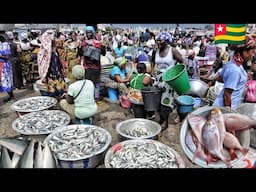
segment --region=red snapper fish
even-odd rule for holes
[[[231,159],[232,159],[237,156],[234,151],[234,149],[237,149],[241,151],[241,152],[244,156],[248,153],[249,149],[247,149],[241,146],[241,145],[237,137],[234,135],[228,132],[227,131],[225,137],[224,142],[224,146],[230,149],[233,149],[233,151],[231,151]]]
[[[192,162],[194,162],[195,158],[197,157],[203,160],[207,160],[207,157],[205,153],[204,154],[204,150],[202,144],[200,144],[195,136],[191,130],[189,130],[186,132],[185,139],[185,143],[190,150],[192,152],[193,152]]]
[[[224,119],[223,115],[220,109],[218,108],[213,109],[210,113],[210,119],[212,119],[215,123],[219,131],[220,135],[220,142],[219,140],[220,144],[221,150],[223,150],[223,144],[226,133],[226,131]]]
[[[220,134],[215,122],[213,120],[209,119],[210,120],[207,120],[202,130],[202,136],[203,146],[207,149],[208,153],[207,160],[207,164],[211,162],[211,158],[210,154],[217,157],[223,161],[228,168],[231,168],[231,165],[230,160],[229,160],[226,158],[221,150],[220,135]]]
[[[256,120],[250,118],[246,115],[241,114],[237,113],[225,113],[227,114],[223,114],[224,118],[225,126],[228,131],[233,132],[235,131],[248,129],[252,128],[256,128]]]
[[[203,116],[199,115],[195,115],[190,113],[190,114],[187,115],[187,119],[190,126],[192,130],[192,131],[196,137],[198,141],[202,144],[202,129],[206,121],[206,120]]]

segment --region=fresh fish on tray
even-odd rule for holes
[[[100,153],[104,151],[109,145],[111,141],[111,135],[104,129],[96,126],[90,125],[71,125],[58,129],[46,137],[45,141],[56,156],[60,160],[72,161],[84,159]]]
[[[108,163],[110,167],[115,168],[178,168],[184,166],[178,162],[181,161],[177,159],[179,155],[172,149],[168,146],[156,141],[152,142],[144,141],[129,140],[120,144],[122,145],[116,144],[119,148],[116,150],[114,150],[112,155],[109,159]],[[116,147],[114,146],[112,150]]]
[[[36,96],[38,97],[33,97],[22,99],[17,101],[11,105],[11,109],[15,111],[22,112],[31,112],[43,110],[48,109],[52,107],[57,104],[57,99],[53,98],[54,97],[44,96]]]
[[[12,128],[16,131],[22,134],[28,135],[41,134],[48,134],[52,132],[54,130],[59,127],[68,125],[70,121],[70,117],[66,112],[59,110],[44,110],[42,111],[34,112],[30,113],[16,119],[12,124]]]

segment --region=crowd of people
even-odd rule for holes
[[[45,85],[48,96],[55,97],[60,101],[60,107],[76,118],[84,119],[95,114],[102,99],[101,88],[101,72],[102,68],[101,57],[109,53],[115,58],[114,66],[107,79],[105,79],[104,86],[118,90],[121,100],[126,108],[130,108],[128,95],[131,95],[131,91],[137,91],[141,95],[141,89],[146,86],[152,86],[157,76],[161,75],[168,69],[179,63],[185,64],[189,78],[202,80],[212,86],[216,80],[224,82],[224,88],[212,105],[217,106],[227,106],[234,107],[242,102],[244,90],[248,79],[255,79],[256,70],[254,66],[255,58],[255,41],[251,38],[247,38],[246,44],[234,47],[227,44],[215,45],[213,35],[197,35],[192,32],[180,32],[178,26],[174,33],[166,29],[138,31],[115,29],[108,31],[104,29],[98,29],[94,26],[86,26],[84,30],[74,31],[65,34],[52,28],[43,32],[31,30],[20,34],[14,31],[1,31],[0,36],[0,92],[7,92],[9,96],[5,101],[12,101],[15,97],[13,89],[22,89],[30,87],[39,80]],[[158,112],[160,117],[159,123],[163,129],[168,128],[169,114],[175,109],[161,104]],[[142,118],[154,118],[155,111],[146,111]],[[200,63],[199,58],[208,58],[206,67]],[[127,63],[131,63],[135,70],[131,72],[126,69]],[[132,103],[131,108],[136,107],[136,103]]]

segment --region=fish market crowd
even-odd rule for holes
[[[256,131],[256,31],[255,25],[229,24],[215,24],[213,28],[203,29],[189,28],[183,29],[177,24],[175,28],[140,28],[136,29],[90,24],[81,29],[66,31],[55,28],[41,29],[29,29],[21,32],[16,30],[0,31],[0,91],[8,96],[2,101],[17,116],[8,127],[18,133],[15,137],[4,137],[0,135],[0,168],[174,168],[189,168],[188,162],[198,168],[256,168]],[[159,137],[173,126],[178,127],[174,135],[182,150],[177,151],[169,142],[165,143]],[[218,43],[217,34],[223,31],[245,32],[244,39],[229,37],[229,41]],[[29,90],[37,94],[24,98],[18,98],[14,93],[21,90]],[[99,119],[104,118],[114,128],[111,133]],[[112,106],[105,114],[102,109],[106,106]],[[115,118],[121,108],[123,117]],[[113,138],[113,131],[117,137]]]

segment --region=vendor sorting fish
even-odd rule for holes
[[[143,118],[155,121],[161,126],[161,133],[171,128],[170,124],[179,124],[186,117],[191,128],[186,134],[186,144],[194,154],[192,162],[197,158],[205,160],[207,164],[221,161],[225,163],[226,167],[231,167],[231,161],[237,158],[237,148],[244,156],[249,150],[241,145],[236,132],[256,127],[256,121],[238,113],[232,113],[222,114],[220,107],[229,107],[233,109],[244,102],[253,102],[252,97],[251,83],[256,80],[255,31],[255,25],[245,24],[208,24],[201,28],[182,29],[178,23],[173,27],[163,27],[129,28],[116,27],[104,24],[89,24],[77,29],[67,31],[58,27],[39,30],[30,29],[17,34],[16,30],[0,31],[0,91],[9,94],[3,102],[10,103],[14,102],[11,107],[16,112],[30,113],[16,119],[13,124],[13,130],[25,135],[49,135],[44,144],[31,140],[26,148],[12,147],[1,144],[1,167],[12,167],[16,162],[18,167],[58,167],[50,154],[55,158],[69,161],[81,159],[95,153],[108,145],[108,138],[106,134],[89,126],[97,123],[94,118],[100,111],[102,105],[106,102],[118,105],[136,118]],[[13,92],[17,89],[34,89],[42,96],[18,100]],[[196,108],[202,107],[202,105],[212,105],[216,107],[207,118],[190,113]],[[126,130],[127,134],[137,138],[153,134],[143,127],[134,127]],[[164,163],[156,167],[179,167],[175,164],[168,165],[163,162],[172,161],[173,157],[167,155],[165,159],[160,159],[157,155],[148,160],[156,164],[158,160]],[[191,101],[188,105],[187,97],[177,103],[178,97],[183,95],[190,96]],[[69,129],[61,129],[69,124],[77,125]],[[15,150],[13,157],[8,156],[8,150]],[[221,89],[210,89],[217,84],[222,85]],[[231,38],[226,34],[240,35],[239,38]],[[78,124],[84,124],[88,129],[80,128]],[[122,163],[118,167],[131,167]],[[45,165],[45,159],[50,160],[49,165]],[[145,166],[136,162],[136,167]],[[131,157],[122,155],[126,160]],[[148,156],[144,153],[138,156]],[[18,161],[18,155],[22,155]],[[113,161],[113,164],[121,163]],[[19,58],[14,61],[13,57]],[[147,166],[152,167],[153,163]],[[167,97],[169,102],[165,102]],[[200,104],[195,103],[200,100]]]
[[[248,153],[248,148],[241,147],[241,144],[236,135],[236,131],[240,132],[239,131],[251,128],[255,128],[256,124],[256,120],[253,120],[246,116],[238,113],[227,113],[223,114],[219,108],[214,108],[210,113],[207,119],[200,115],[188,114],[188,121],[191,129],[186,133],[185,142],[188,147],[194,154],[192,161],[194,161],[196,157],[204,160],[208,164],[220,160],[224,162],[227,167],[231,167],[230,161],[238,157],[235,151],[237,148],[244,156]],[[229,155],[227,155],[225,150],[229,150]]]

